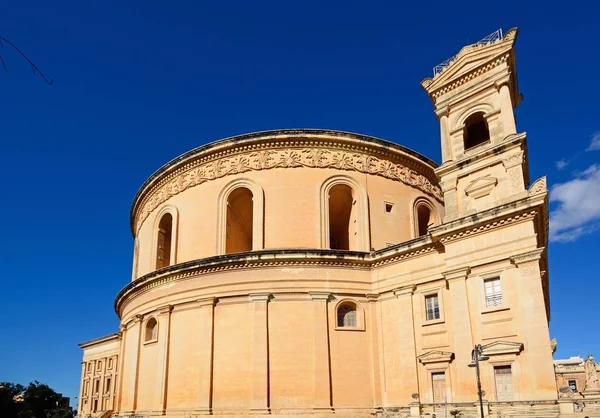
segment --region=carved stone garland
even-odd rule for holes
[[[439,187],[433,184],[424,176],[412,169],[399,164],[367,154],[318,148],[297,148],[299,149],[263,150],[219,159],[190,169],[162,186],[157,190],[150,192],[150,197],[146,199],[136,218],[136,231],[139,231],[141,224],[154,209],[171,197],[186,190],[191,187],[229,175],[238,174],[249,171],[255,171],[276,168],[294,168],[298,167],[321,168],[332,168],[359,172],[376,175],[403,182],[424,192],[443,202],[443,196]]]

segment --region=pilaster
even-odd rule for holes
[[[256,293],[248,295],[253,305],[253,340],[252,345],[253,365],[253,380],[251,410],[254,414],[270,414],[269,395],[269,364],[268,325],[268,302],[272,296],[271,293]]]
[[[166,409],[168,365],[170,331],[170,319],[173,306],[171,305],[166,305],[157,309],[158,327],[158,339],[157,370],[156,388],[157,398],[157,405],[156,410],[163,411]]]
[[[516,308],[520,319],[519,335],[523,336],[524,349],[522,355],[523,368],[529,369],[535,369],[535,373],[528,374],[529,386],[532,391],[531,396],[537,399],[555,399],[557,391],[552,358],[552,350],[546,314],[546,309],[540,269],[540,260],[545,248],[539,248],[510,257],[511,262],[515,265],[519,273],[515,279],[515,294],[517,298]]]
[[[404,388],[401,400],[401,404],[408,404],[414,401],[411,395],[419,392],[417,364],[417,357],[415,340],[414,321],[413,296],[416,286],[414,285],[408,285],[393,290],[397,303],[396,303],[399,314],[399,321],[398,326],[400,335],[399,344],[399,352],[396,354],[400,360],[399,368],[399,372],[402,377],[402,383]]]
[[[458,213],[457,186],[457,177],[451,177],[449,178],[445,178],[442,182],[441,180],[440,186],[444,195],[444,205],[445,211],[444,222],[446,222],[448,218],[450,218]]]
[[[78,415],[82,415],[83,413],[83,405],[84,385],[85,371],[86,363],[82,361],[82,367],[80,383],[79,397],[79,401],[77,407]]]
[[[121,411],[122,407],[122,392],[121,388],[123,387],[124,364],[126,345],[127,328],[123,323],[120,326],[121,339],[118,357],[116,361],[115,368],[118,374],[115,380],[115,385],[114,389],[115,397],[115,407],[117,411]]]
[[[502,160],[503,165],[507,173],[509,181],[509,194],[514,195],[525,190],[525,183],[523,171],[524,153],[523,151],[519,151],[515,153],[510,155]]]
[[[474,378],[472,370],[466,366],[470,361],[470,355],[474,345],[471,327],[471,320],[466,282],[470,271],[470,267],[466,266],[442,273],[448,283],[450,296],[449,301],[450,315],[445,318],[450,318],[451,332],[456,360],[453,368],[456,376],[452,379],[452,393],[456,395],[453,400],[456,402],[462,402],[471,400],[474,393],[476,393],[476,389],[473,384]]]
[[[130,343],[133,348],[133,358],[128,359],[129,364],[135,365],[133,367],[129,368],[127,377],[128,387],[123,387],[123,390],[127,390],[131,400],[130,409],[126,407],[126,412],[132,413],[137,409],[138,385],[140,361],[140,354],[142,338],[142,325],[143,315],[137,315],[126,325],[127,333],[131,335],[132,340]]]
[[[212,410],[212,395],[214,347],[214,309],[216,298],[212,297],[209,297],[197,300],[199,304],[198,319],[198,338],[200,363],[200,367],[198,371],[199,396],[197,409],[194,412],[199,415],[210,415]]]
[[[308,292],[313,302],[313,380],[314,394],[313,407],[315,411],[320,413],[333,412],[331,400],[331,386],[330,357],[328,313],[328,304],[331,294],[327,292]]]

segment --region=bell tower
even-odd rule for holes
[[[514,110],[522,98],[518,91],[515,56],[515,43],[518,29],[514,28],[504,34],[499,30],[474,44],[463,47],[459,53],[434,68],[434,76],[423,80],[421,84],[432,100],[440,125],[442,164],[436,171],[444,196],[446,211],[445,222],[488,209],[527,196],[528,172],[526,162],[526,133],[517,133]]]

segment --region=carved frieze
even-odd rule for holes
[[[194,186],[229,175],[239,174],[244,172],[282,168],[308,167],[313,168],[332,168],[342,170],[355,171],[380,176],[405,183],[418,189],[442,202],[443,198],[440,188],[423,175],[410,168],[383,158],[364,153],[323,148],[289,148],[287,149],[268,149],[225,157],[196,166],[190,163],[190,168],[180,174],[175,178],[162,185],[158,189],[151,191],[145,199],[136,217],[135,229],[138,231],[142,223],[152,211],[168,199]]]

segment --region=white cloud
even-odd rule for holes
[[[550,192],[550,201],[559,205],[550,212],[550,240],[556,242],[566,242],[573,241],[600,228],[600,164],[594,164],[582,172],[575,174],[575,178],[564,183],[554,185]]]
[[[590,144],[586,150],[587,151],[591,151],[600,150],[600,131],[598,131],[593,134],[591,139]]]
[[[557,169],[560,170],[564,169],[569,163],[569,162],[564,159],[562,159],[558,161],[557,160],[556,165]]]

